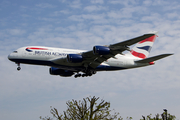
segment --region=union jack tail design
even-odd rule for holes
[[[150,37],[141,41],[134,46],[130,52],[133,56],[144,59],[147,58],[149,54],[155,40],[157,35],[154,35]]]

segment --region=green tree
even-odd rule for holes
[[[151,114],[146,116],[148,117],[142,116],[144,118],[139,120],[175,120],[176,119],[175,115],[171,115],[170,113],[167,113],[167,110],[163,110],[165,111],[161,114],[161,119],[160,117],[159,119],[160,115],[158,114],[156,114],[155,117],[150,117],[153,115]]]
[[[54,117],[57,120],[115,120],[113,119],[119,120],[123,120],[123,119],[120,115],[118,118],[119,113],[115,112],[114,110],[110,110],[110,102],[107,102],[104,100],[103,99],[99,100],[99,96],[97,99],[94,95],[94,97],[90,98],[92,97],[83,98],[82,102],[81,100],[77,101],[77,100],[68,101],[66,102],[67,106],[67,110],[62,112],[64,113],[63,114],[59,113],[57,109],[52,107],[49,108],[51,108],[50,112],[53,116],[53,118],[49,117],[48,116],[44,118],[40,117],[41,120],[53,120]],[[142,116],[144,118],[139,120],[175,120],[176,118],[175,116],[168,113],[166,109],[164,109],[164,111],[161,115],[157,114],[156,113],[155,117],[152,117],[152,114],[148,115],[146,116],[148,117]],[[127,117],[126,120],[132,120],[132,117]],[[113,115],[112,113],[113,111]]]
[[[115,120],[113,119],[124,120],[120,117],[118,117],[119,113],[115,112],[113,111],[115,110],[110,110],[110,102],[107,102],[104,100],[102,98],[98,104],[99,96],[97,99],[94,95],[94,97],[90,98],[91,97],[83,98],[82,102],[80,99],[79,101],[75,100],[70,101],[66,102],[67,106],[67,110],[62,113],[64,114],[59,114],[58,110],[55,108],[51,108],[50,112],[53,116],[55,118],[58,120]],[[48,117],[42,118],[41,116],[40,119],[45,120],[52,120],[52,118]],[[114,112],[114,114],[111,113]],[[128,118],[131,119],[133,118]]]

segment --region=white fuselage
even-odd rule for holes
[[[29,47],[24,47],[20,48],[9,55],[8,58],[12,61],[18,63],[33,64],[38,65],[42,65],[51,66],[64,69],[68,69],[72,70],[74,66],[75,67],[81,67],[82,65],[82,63],[72,64],[73,63],[64,62],[56,64],[52,63],[53,60],[62,58],[66,58],[68,54],[77,54],[82,53],[87,51],[83,50],[66,49],[58,48],[46,47],[38,46],[27,46]],[[117,54],[115,57],[111,58],[110,58],[102,63],[97,67],[97,71],[110,70],[116,70],[127,69],[132,68],[145,66],[150,64],[138,64],[133,61],[140,60],[140,58],[135,57],[129,54],[124,55],[120,54]],[[30,48],[32,49],[29,49]]]

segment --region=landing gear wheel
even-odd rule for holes
[[[18,71],[21,70],[20,63],[15,63],[18,65],[17,69]]]
[[[92,74],[96,74],[96,71],[92,71]]]
[[[84,71],[83,70],[84,74],[81,74],[77,72],[76,76],[75,74],[74,77],[76,78],[81,77],[85,77],[92,76],[92,75],[97,73],[95,72],[97,71],[88,69]]]
[[[21,67],[18,67],[17,69],[18,71],[21,70]]]
[[[78,73],[73,77],[78,78],[76,77],[81,77],[81,74]]]

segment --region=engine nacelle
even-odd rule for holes
[[[71,71],[61,69],[52,67],[49,69],[49,73],[52,75],[59,75],[65,77],[69,77],[73,75],[74,73]]]
[[[93,49],[93,53],[99,55],[106,55],[110,53],[110,48],[109,47],[101,46],[94,46]]]
[[[79,63],[83,61],[83,57],[81,55],[75,54],[68,54],[67,57],[67,61],[71,63]]]

